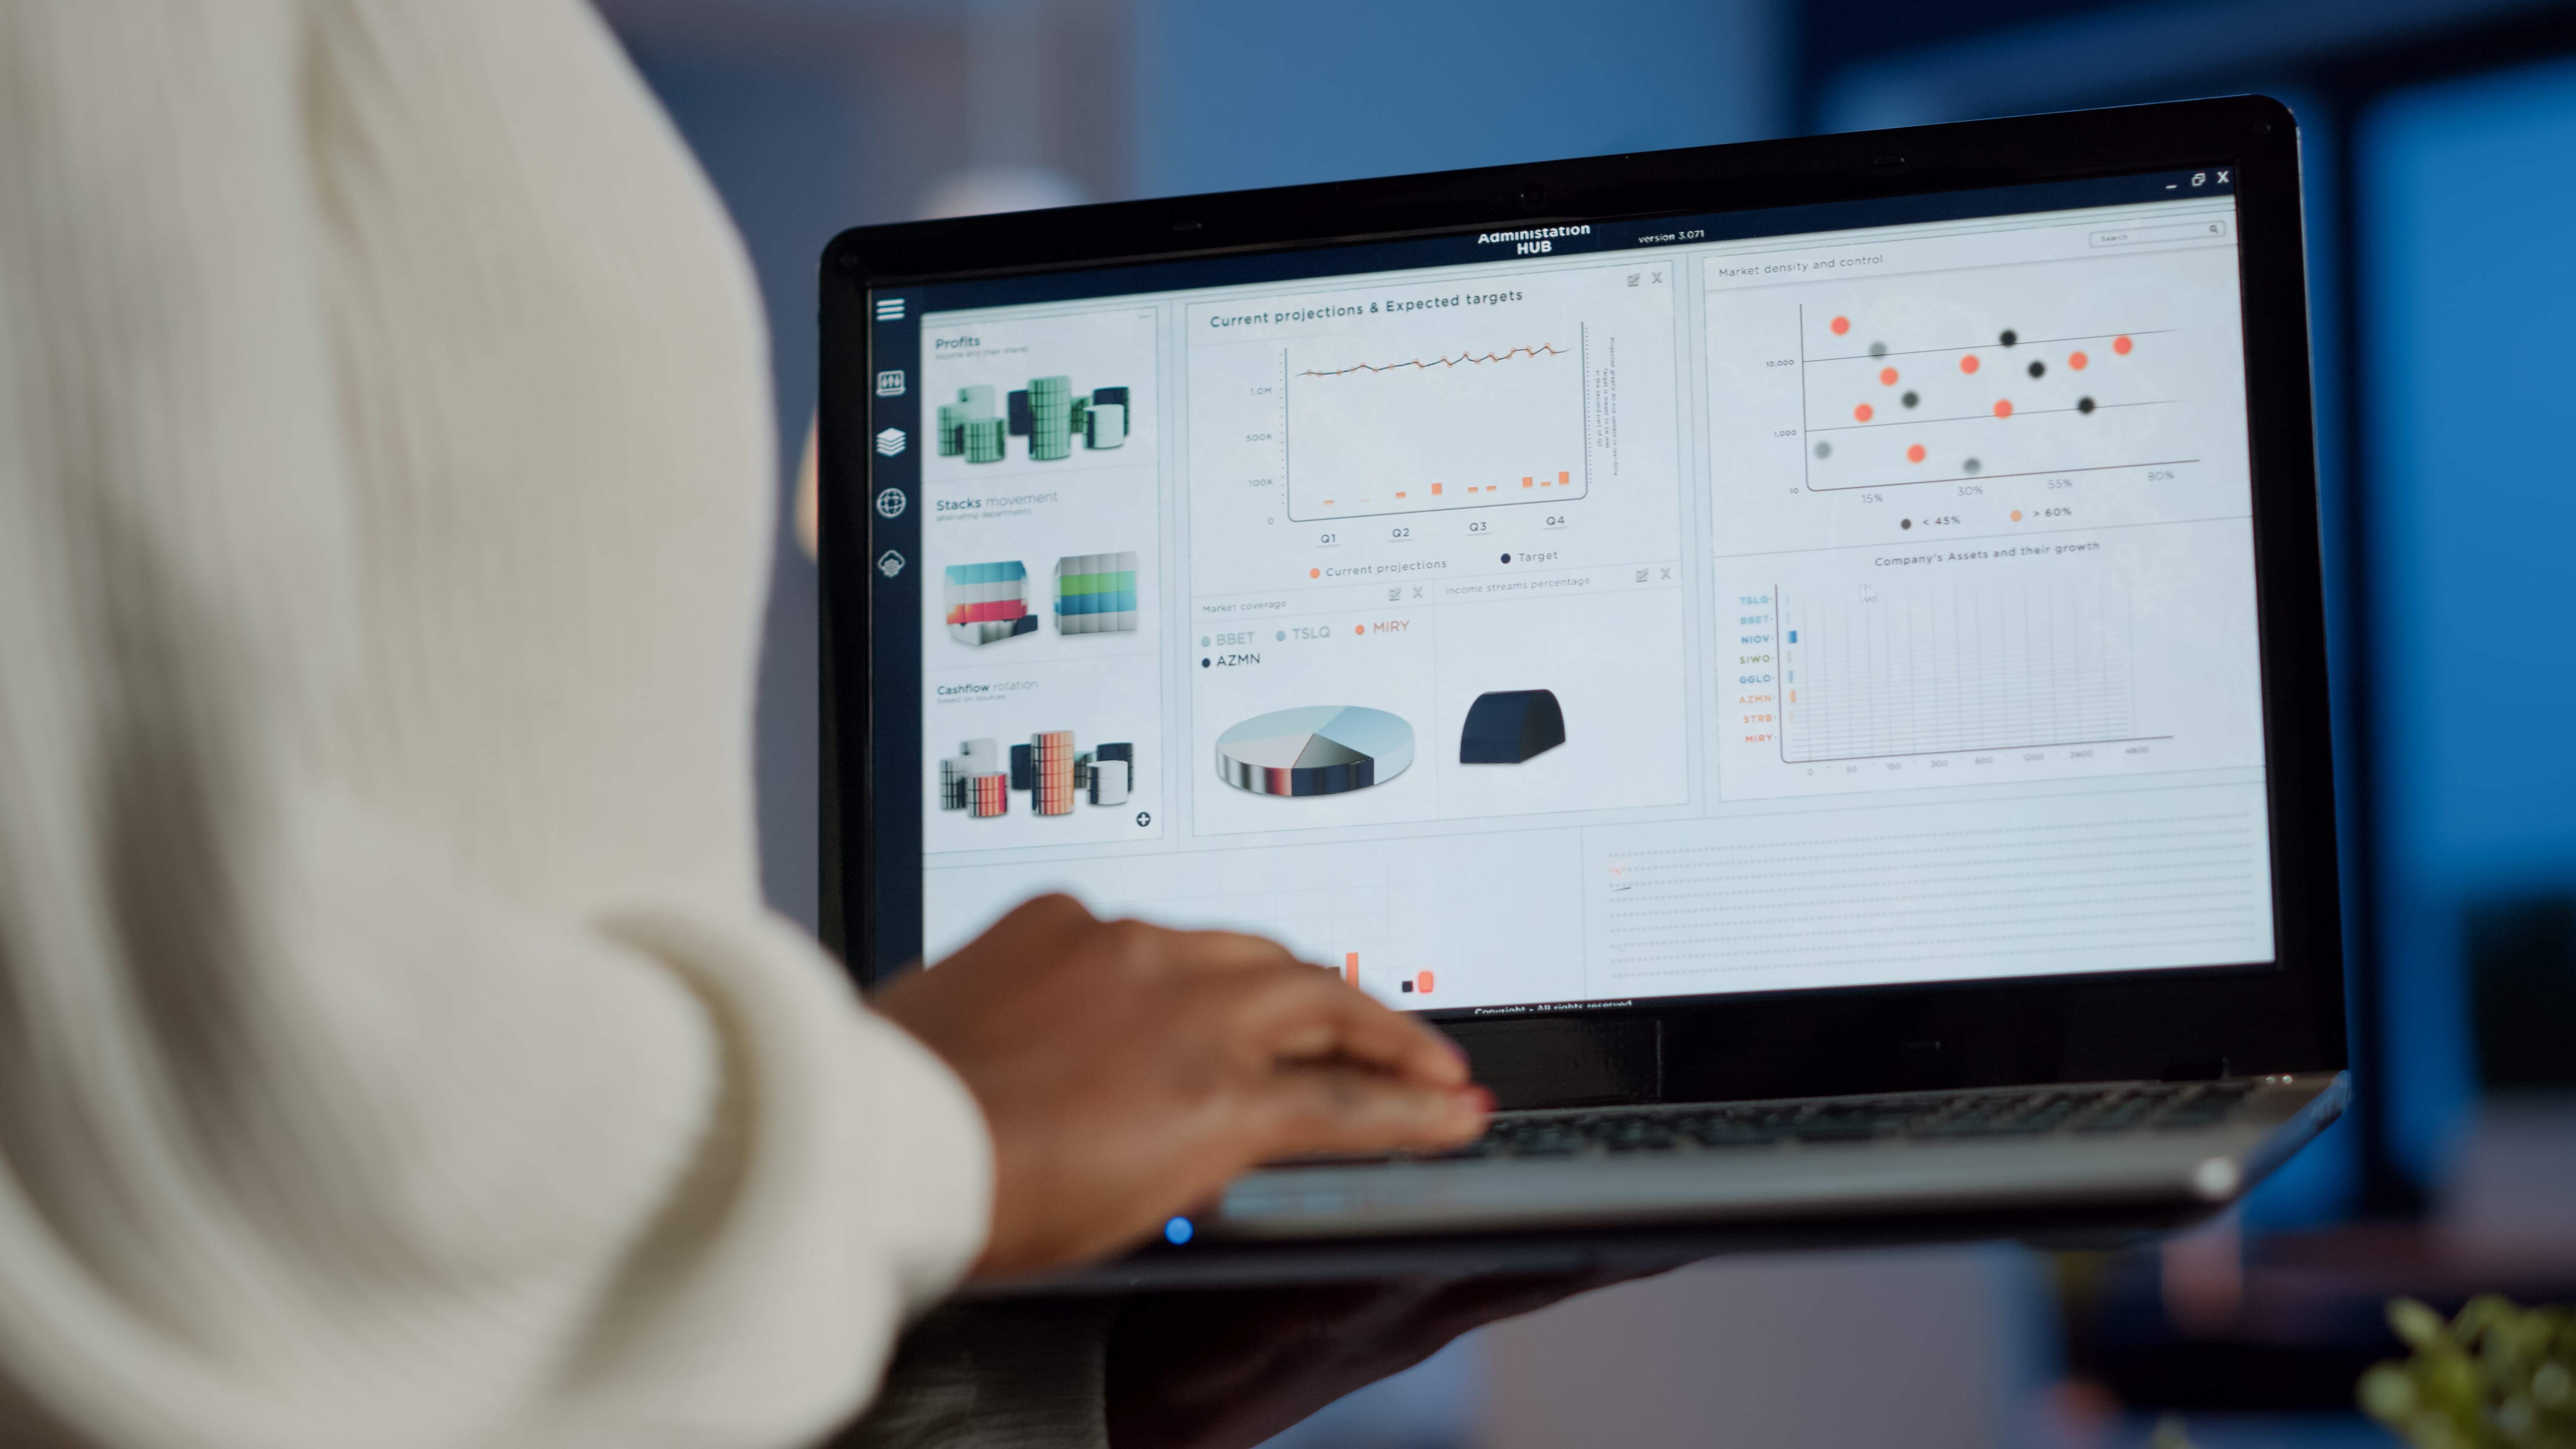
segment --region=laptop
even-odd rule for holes
[[[855,229],[824,251],[820,289],[825,935],[866,987],[944,956],[1035,892],[1068,891],[1100,915],[1257,932],[1456,1037],[1503,1109],[1482,1142],[1441,1157],[1276,1163],[1082,1283],[1124,1285],[1554,1262],[1754,1243],[2126,1229],[2180,1223],[2234,1201],[2341,1110],[2346,1054],[2295,122],[2273,100],[2234,98]]]

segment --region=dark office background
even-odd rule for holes
[[[2184,1239],[2127,1251],[2071,1253],[2002,1246],[1725,1262],[1583,1300],[1482,1334],[1315,1419],[1280,1442],[1364,1449],[1696,1444],[2143,1444],[2158,1414],[2179,1410],[2202,1446],[2385,1444],[2349,1410],[2352,1373],[2390,1351],[2376,1304],[2394,1290],[2453,1302],[2476,1288],[2576,1299],[2576,739],[2576,621],[2562,549],[2576,534],[2576,455],[2567,400],[2576,312],[2576,10],[2500,0],[1853,0],[1598,0],[1586,6],[1464,0],[598,0],[730,205],[757,265],[771,316],[785,494],[814,394],[812,258],[839,227],[920,215],[1191,192],[2256,90],[2284,99],[2301,116],[2359,1093],[2358,1111],[2237,1213]],[[759,704],[764,879],[779,908],[811,924],[816,902],[815,578],[783,519]]]

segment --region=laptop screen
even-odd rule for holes
[[[1100,914],[1268,934],[1392,1005],[1472,1017],[1720,994],[2269,962],[2275,949],[2235,211],[2229,168],[1655,221],[1562,225],[879,290],[873,294],[877,538],[877,598],[918,604],[918,655],[879,658],[878,711],[892,709],[884,669],[918,674],[918,726],[878,730],[878,789],[918,784],[920,919],[880,921],[935,962],[1033,893],[1066,890]]]

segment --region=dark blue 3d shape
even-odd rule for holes
[[[1565,742],[1566,735],[1562,710],[1557,697],[1548,689],[1488,692],[1479,696],[1468,711],[1461,736],[1459,760],[1461,764],[1520,764]]]

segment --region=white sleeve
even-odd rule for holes
[[[302,128],[298,15],[281,0],[188,5],[0,0],[0,1443],[139,1446],[784,1445],[816,1438],[866,1398],[903,1315],[949,1287],[980,1248],[988,1220],[989,1148],[972,1098],[923,1048],[865,1010],[818,949],[746,901],[653,891],[584,919],[555,918],[492,887],[443,846],[383,818],[318,762],[357,647],[353,550]]]

